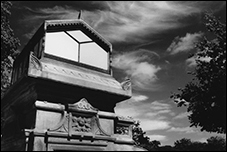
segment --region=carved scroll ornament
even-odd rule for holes
[[[125,81],[121,82],[121,85],[122,89],[126,91],[131,90],[131,79],[126,79]]]
[[[89,103],[88,102],[85,98],[82,98],[80,101],[72,105],[69,105],[70,109],[74,110],[72,109],[79,110],[88,111],[92,111],[97,112],[98,110],[99,109],[95,108]]]
[[[34,67],[37,71],[38,70],[42,71],[42,65],[38,58],[35,56],[33,52],[31,52],[30,55],[30,67]]]

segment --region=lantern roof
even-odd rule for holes
[[[84,21],[81,19],[75,19],[71,20],[46,20],[44,23],[44,30],[48,32],[49,31],[57,31],[74,30],[80,30],[84,33],[90,38],[101,46],[106,50],[107,50],[111,51],[112,47],[111,43],[108,41],[102,36],[93,28]]]

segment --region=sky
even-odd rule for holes
[[[203,21],[202,15],[206,11],[212,12],[224,22],[226,19],[226,1],[13,1],[12,4],[10,21],[11,27],[14,30],[15,36],[19,38],[21,43],[19,50],[22,50],[44,20],[59,19],[77,19],[79,11],[82,10],[82,19],[86,22],[112,44],[113,50],[112,60],[113,76],[120,82],[130,77],[132,83],[132,98],[118,103],[114,109],[116,114],[124,116],[129,116],[140,121],[140,125],[143,130],[150,139],[160,141],[162,145],[173,145],[175,141],[184,138],[188,138],[194,141],[198,141],[205,142],[208,137],[224,134],[209,133],[204,131],[202,133],[199,128],[189,127],[188,113],[186,107],[178,107],[170,97],[171,93],[176,92],[179,87],[184,87],[192,78],[187,72],[192,70],[196,65],[194,58],[189,58],[189,54],[197,52],[194,47],[196,43],[204,37],[212,38],[212,35],[206,31]],[[210,59],[204,58],[205,62]]]

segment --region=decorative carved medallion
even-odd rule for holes
[[[89,118],[78,116],[72,116],[72,120],[71,118],[72,122],[71,127],[72,127],[72,131],[81,132],[91,132],[91,119],[93,118]]]

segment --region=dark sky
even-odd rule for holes
[[[161,141],[162,145],[171,144],[178,139],[184,138],[188,138],[199,141],[204,141],[211,136],[217,134],[212,134],[205,132],[200,132],[198,128],[190,128],[187,116],[186,108],[178,108],[170,98],[171,92],[176,92],[178,87],[182,87],[191,80],[191,76],[187,74],[187,70],[192,70],[195,66],[195,58],[188,58],[189,54],[195,52],[194,45],[204,36],[210,37],[204,26],[202,17],[205,11],[213,12],[215,16],[219,17],[222,21],[226,20],[226,1],[159,1],[155,2],[149,1],[114,1],[94,1],[34,1],[13,1],[12,4],[10,23],[16,37],[20,38],[21,44],[20,50],[21,50],[43,22],[44,20],[59,19],[77,19],[79,10],[82,10],[82,19],[86,22],[98,32],[113,45],[113,58],[114,76],[119,82],[129,76],[133,83],[133,94],[131,99],[117,104],[115,111],[118,115],[131,116],[140,121],[143,129],[152,140],[157,140]]]

